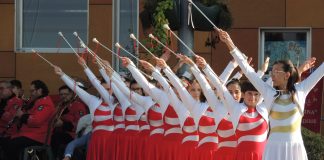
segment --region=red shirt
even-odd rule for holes
[[[4,108],[4,112],[1,117],[0,120],[0,133],[2,133],[6,132],[5,136],[9,136],[16,132],[16,130],[12,125],[7,131],[7,127],[10,121],[12,121],[15,116],[16,113],[18,109],[22,106],[23,102],[23,100],[18,98],[19,97],[14,96],[7,101],[7,105]]]
[[[28,112],[29,116],[26,124],[24,123],[20,129],[17,134],[13,135],[13,138],[18,137],[22,137],[20,136],[26,137],[44,144],[47,134],[49,125],[55,113],[55,107],[50,97],[46,96],[36,100],[34,105],[33,106]],[[50,141],[49,139],[48,142]]]
[[[81,117],[87,114],[88,114],[86,105],[83,103],[77,100],[69,104],[68,105],[66,109],[67,110],[67,113],[65,113],[66,111],[63,111],[63,113],[61,117],[62,121],[67,123],[71,123],[73,126],[73,127],[71,131],[69,131],[69,134],[73,137],[75,137],[75,132],[77,125],[78,122]]]

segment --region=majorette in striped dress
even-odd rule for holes
[[[181,153],[182,156],[181,147],[181,142],[183,137],[181,128],[179,118],[176,112],[173,108],[174,107],[169,105],[164,115],[164,138],[163,143],[164,153],[162,158],[168,160],[177,160]]]
[[[134,133],[135,129],[137,128],[135,123],[138,121],[139,132],[135,144],[136,142],[136,152],[137,152],[135,157],[138,157],[138,159],[144,160],[148,159],[148,154],[147,149],[149,148],[148,145],[148,141],[150,134],[150,127],[147,119],[147,115],[149,108],[155,104],[150,96],[142,96],[130,90],[120,79],[118,79],[119,75],[117,73],[113,73],[112,80],[121,91],[126,95],[128,95],[129,99],[132,103],[132,107],[128,107],[126,111],[126,125],[125,127],[126,132]],[[134,114],[133,109],[137,110],[136,111],[136,119],[138,120],[134,121],[133,122]],[[129,117],[131,119],[127,120]]]
[[[94,115],[94,117],[92,125],[93,128],[91,138],[88,145],[87,156],[87,160],[102,160],[114,158],[116,156],[114,152],[110,152],[114,149],[114,146],[112,146],[112,142],[111,135],[114,130],[113,118],[112,114],[111,107],[104,103],[103,103],[95,110]]]
[[[301,119],[304,113],[306,98],[310,91],[323,76],[324,74],[324,62],[310,75],[304,80],[298,83],[294,84],[295,89],[295,93],[290,93],[291,99],[294,99],[294,102],[288,102],[284,105],[275,101],[280,95],[278,91],[270,85],[264,82],[258,78],[253,68],[248,65],[239,49],[237,47],[231,51],[231,53],[236,61],[237,61],[243,72],[264,98],[264,107],[266,110],[267,115],[270,115],[270,128],[271,126],[269,137],[264,151],[263,158],[265,160],[270,160],[274,159],[279,160],[306,160],[307,157],[301,134],[301,124],[299,119]],[[281,101],[289,98],[282,96],[277,100]],[[297,108],[298,112],[294,109]]]
[[[171,154],[169,153],[166,155],[176,155],[176,158],[171,156],[165,158],[169,159],[188,160],[195,158],[195,150],[198,144],[199,138],[197,130],[197,125],[195,125],[194,119],[190,117],[190,113],[188,109],[184,104],[178,97],[174,91],[166,80],[158,70],[153,70],[152,76],[160,83],[163,88],[164,92],[167,93],[168,98],[170,99],[170,104],[173,106],[168,106],[167,110],[164,117],[165,125],[164,123],[165,129],[165,140],[168,144],[172,144],[168,148],[170,149],[166,152],[171,152]]]
[[[234,160],[237,158],[236,157],[237,137],[236,137],[232,122],[230,120],[230,116],[228,113],[227,116],[223,119],[220,122],[217,129],[219,143],[218,144],[218,148],[215,155],[215,159],[218,160]]]
[[[121,105],[119,104],[118,103],[113,111],[113,116],[114,130],[111,137],[111,140],[113,143],[114,148],[113,148],[112,152],[114,152],[116,156],[116,159],[122,160],[126,160],[127,155],[124,154],[126,149],[127,149],[127,146],[125,146],[124,131],[125,133],[125,124],[124,117]]]
[[[216,125],[213,112],[211,108],[209,107],[206,111],[204,115],[200,118],[199,122],[198,131],[199,137],[199,141],[197,149],[197,159],[202,160],[204,160],[213,159],[217,150],[218,138],[216,131]]]
[[[150,127],[150,136],[149,136],[147,149],[148,159],[151,159],[158,160],[162,159],[164,152],[164,146],[160,144],[163,144],[164,133],[163,120],[160,107],[158,104],[154,104],[148,111],[148,116],[147,116]]]
[[[131,73],[134,78],[137,82],[149,96],[157,103],[149,109],[148,114],[148,118],[151,130],[150,135],[149,141],[152,142],[153,147],[149,149],[158,148],[156,152],[148,153],[154,155],[153,157],[151,156],[149,157],[156,158],[163,158],[163,156],[166,155],[165,151],[165,147],[160,145],[154,145],[154,143],[158,143],[160,141],[162,142],[163,137],[160,137],[160,134],[164,135],[163,118],[164,114],[169,106],[170,102],[166,93],[149,82],[147,80],[142,74],[135,66],[132,62],[127,67]],[[155,140],[153,143],[153,139]]]
[[[254,107],[248,107],[248,110],[242,114],[239,120],[238,125],[236,129],[237,143],[238,143],[237,148],[237,154],[236,159],[239,160],[261,160],[264,149],[266,142],[268,131],[268,126],[267,122],[263,118],[257,111]]]
[[[123,153],[127,155],[126,159],[140,160],[141,159],[141,155],[137,152],[139,152],[138,145],[139,126],[138,121],[138,117],[136,113],[140,111],[136,110],[139,107],[131,106],[127,108],[125,112],[125,137],[124,135],[125,142],[125,146],[127,146],[127,149]]]
[[[107,150],[111,150],[110,139],[111,134],[114,129],[112,115],[112,111],[111,111],[114,106],[110,106],[106,103],[102,102],[102,100],[94,96],[89,94],[85,91],[79,87],[75,85],[75,81],[71,79],[71,78],[64,74],[61,78],[69,88],[73,89],[83,102],[88,106],[90,111],[93,128],[92,132],[92,136],[90,140],[87,155],[87,160],[96,160],[115,159],[114,155],[110,152],[107,152]]]

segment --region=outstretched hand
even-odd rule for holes
[[[144,69],[150,72],[152,72],[154,70],[154,66],[148,62],[144,60],[141,60],[139,61],[141,65],[142,65]]]
[[[57,75],[62,76],[64,73],[60,67],[56,66],[54,66],[54,70]]]
[[[164,60],[160,58],[159,57],[156,61],[157,66],[163,69],[167,67],[168,66]]]
[[[219,32],[219,37],[221,41],[225,43],[230,51],[231,51],[236,48],[231,38],[227,32],[220,29]]]
[[[207,63],[203,57],[197,55],[195,56],[196,58],[196,63],[198,67],[202,68],[202,69],[206,67]]]
[[[267,70],[269,65],[270,59],[271,58],[267,57],[266,58],[261,68],[261,70],[264,74]]]
[[[298,67],[298,71],[300,75],[304,72],[314,67],[315,66],[316,58],[314,57],[310,57],[312,58],[307,59],[303,64]]]
[[[192,66],[193,65],[195,64],[192,59],[187,56],[179,54],[179,58],[185,63]]]
[[[86,62],[83,57],[81,57],[78,59],[78,63],[85,68],[87,67]]]
[[[130,64],[132,63],[130,59],[127,57],[121,57],[122,63],[123,66],[126,67]]]

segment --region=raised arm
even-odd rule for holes
[[[144,97],[145,96],[140,95],[135,92],[131,91],[124,83],[125,82],[119,81],[116,77],[116,76],[120,76],[115,72],[114,72],[111,79],[114,84],[116,84],[116,85],[124,95],[129,96],[130,101],[135,103],[141,106],[146,112],[155,102],[152,101],[152,99]]]
[[[191,113],[192,112],[194,107],[197,102],[190,94],[187,90],[183,85],[181,82],[181,81],[172,71],[167,65],[164,60],[160,59],[157,60],[157,65],[161,67],[159,68],[162,68],[165,74],[168,78],[170,81],[170,82],[177,91],[182,101],[188,109]]]
[[[113,91],[113,92],[118,100],[123,110],[123,111],[132,104],[130,102],[128,99],[125,94],[122,93],[116,85],[116,84],[111,82],[110,78],[107,73],[105,69],[101,68],[99,71],[102,76],[108,85],[109,83],[111,87],[111,88]]]
[[[55,67],[54,69],[56,74],[60,76],[64,83],[77,94],[84,103],[88,106],[90,111],[94,111],[96,108],[96,107],[100,105],[101,101],[96,97],[88,93],[82,89],[77,85],[76,86],[76,82],[63,72],[62,71],[59,67]]]
[[[218,93],[218,94],[223,102],[224,105],[227,109],[230,114],[233,113],[235,104],[237,104],[237,103],[232,96],[228,91],[223,82],[221,82],[220,78],[215,74],[214,73],[210,67],[206,67],[207,64],[205,60],[201,57],[196,57],[197,59],[197,65],[202,68],[204,68],[203,70],[206,76],[210,81],[213,86],[214,87],[215,87]]]
[[[169,101],[166,95],[164,96],[163,97],[164,92],[153,85],[149,82],[147,80],[143,75],[129,59],[125,57],[123,57],[122,60],[123,60],[123,64],[128,68],[134,78],[137,82],[144,90],[147,93],[158,103],[160,104],[160,106],[166,109],[166,105],[167,107],[169,103]]]
[[[86,64],[84,59],[82,58],[79,59],[79,63],[82,67],[83,65],[84,71],[89,79],[91,83],[96,89],[99,93],[105,102],[109,104],[109,105],[113,105],[113,102],[110,100],[112,100],[111,96],[107,90],[102,86],[100,82],[90,69],[88,67]]]
[[[298,84],[296,84],[296,88],[297,87],[304,93],[305,97],[307,96],[310,91],[318,82],[323,76],[324,74],[324,62],[322,62],[322,64],[312,73],[305,79],[301,82]]]
[[[181,127],[183,127],[185,121],[189,116],[189,111],[179,99],[175,93],[174,91],[166,80],[157,69],[156,69],[149,63],[145,61],[141,61],[141,63],[144,68],[152,73],[153,78],[157,80],[161,85],[164,91],[167,95],[170,101],[170,103],[176,112],[179,118]]]
[[[234,44],[228,34],[224,31],[220,31],[220,35],[221,41],[223,41],[228,47],[228,48],[236,61],[239,65],[245,75],[255,87],[261,94],[264,98],[267,104],[266,106],[270,107],[271,104],[274,96],[276,95],[276,90],[271,86],[266,83],[261,79],[259,77],[255,72],[253,68],[248,64],[243,55]]]
[[[232,61],[230,61],[222,73],[219,77],[222,82],[224,82],[228,81],[228,80],[230,76],[234,70],[238,65],[233,59]],[[206,68],[207,67],[209,67],[211,69],[209,65],[207,64]]]
[[[204,95],[206,98],[209,105],[210,106],[214,107],[217,105],[219,105],[219,102],[215,94],[214,90],[213,90],[203,74],[202,74],[197,66],[189,57],[181,55],[181,58],[183,58],[185,63],[189,65],[190,67],[190,69],[198,82],[200,85]],[[196,57],[198,57],[197,55]]]

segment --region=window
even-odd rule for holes
[[[57,33],[61,31],[74,48],[78,46],[76,38],[72,33],[76,31],[86,44],[88,41],[88,0],[20,0],[16,2],[16,21],[15,48],[16,52],[30,52],[32,48],[36,49],[41,52],[52,53],[56,53],[60,47],[60,52],[66,52],[71,53],[73,52],[67,44],[61,38]]]
[[[113,0],[113,32],[112,30],[113,36],[113,45],[112,45],[115,52],[117,53],[117,51],[116,47],[114,47],[117,42],[124,48],[135,56],[138,56],[138,43],[133,41],[134,40],[130,39],[130,35],[132,32],[135,36],[135,37],[139,38],[139,28],[138,30],[139,22],[139,0]],[[121,63],[119,59],[114,56],[113,55],[113,60],[114,68],[119,72],[125,72],[125,75],[129,71],[120,65]],[[129,57],[136,65],[136,60],[129,55],[125,52],[121,50],[120,51],[120,55]]]
[[[298,66],[303,63],[306,59],[310,57],[311,49],[310,28],[274,28],[276,29],[268,28],[260,28],[260,47],[259,64],[259,68],[263,64],[265,57],[270,57],[270,65],[268,70],[271,70],[271,66],[275,61],[284,59],[288,59],[292,61],[295,66]]]

